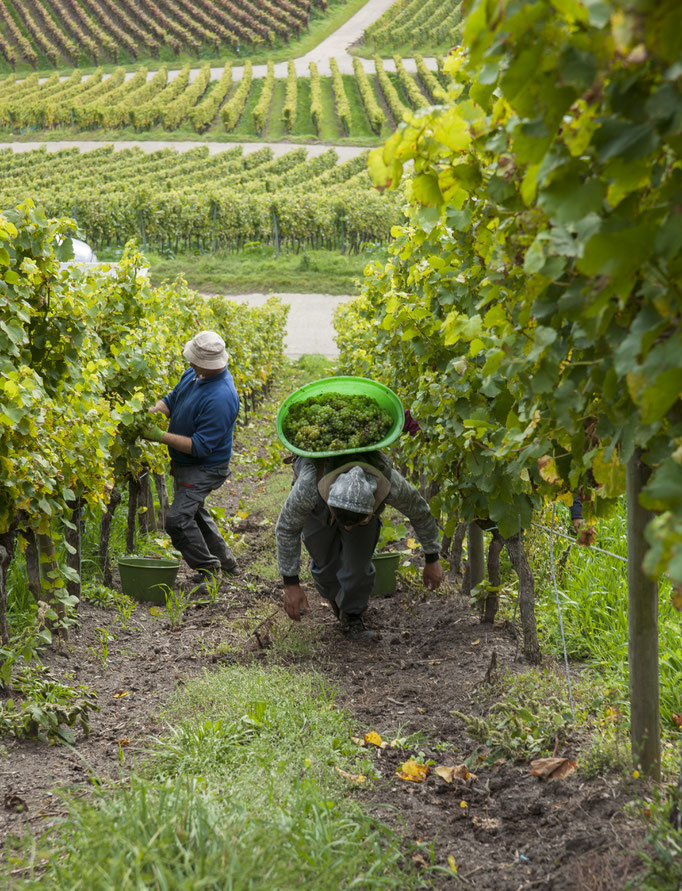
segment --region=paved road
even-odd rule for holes
[[[165,148],[170,148],[180,152],[207,146],[210,154],[228,150],[238,145],[242,147],[244,154],[249,154],[261,148],[270,147],[276,157],[294,149],[304,147],[310,156],[317,156],[333,148],[336,152],[341,163],[367,151],[367,147],[344,145],[308,144],[284,142],[244,142],[166,141],[161,140],[141,141],[121,141],[109,142],[85,140],[81,141],[36,141],[0,143],[0,150],[10,149],[17,153],[44,148],[50,153],[69,148],[77,148],[84,152],[112,144],[115,152],[127,148],[136,147],[144,152],[149,153]]]
[[[287,357],[296,359],[305,354],[315,353],[330,358],[338,358],[338,350],[334,338],[334,332],[332,320],[334,311],[338,305],[353,299],[352,296],[334,296],[322,294],[276,294],[282,301],[290,306],[284,352]],[[262,305],[271,295],[257,294],[231,295],[226,299],[247,303],[254,306]]]

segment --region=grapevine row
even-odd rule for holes
[[[36,128],[72,127],[82,129],[122,127],[132,124],[138,131],[161,125],[168,130],[188,126],[200,133],[221,122],[228,131],[238,124],[253,88],[252,62],[246,61],[241,81],[232,87],[231,68],[215,81],[210,81],[210,68],[205,63],[196,82],[189,84],[190,69],[186,65],[175,79],[168,83],[163,67],[147,84],[147,69],[138,70],[127,82],[120,67],[113,73],[85,81],[75,72],[71,78],[61,81],[56,72],[41,84],[32,76],[17,82],[13,75],[0,80],[0,127],[8,127],[14,131],[29,126]],[[353,62],[356,83],[370,127],[379,134],[387,117],[377,98],[375,81],[366,74],[359,59]],[[246,132],[253,125],[252,135],[262,135],[267,125],[275,86],[274,65],[270,62],[250,122],[241,128]],[[335,61],[330,59],[331,85],[337,117],[345,133],[350,136],[353,124],[345,82]],[[304,101],[297,88],[295,65],[290,61],[285,86],[286,93],[282,114],[286,129],[290,131],[295,127],[298,104]],[[322,79],[316,66],[310,68],[311,116],[317,133],[322,128],[322,114],[329,114],[331,126],[337,125],[322,102]],[[400,121],[405,107],[390,77],[386,73],[380,60],[376,57],[377,81],[396,120]],[[414,77],[407,73],[400,58],[395,56],[397,76],[413,108],[429,105],[434,96],[423,95]],[[425,90],[436,92],[440,89],[438,79],[427,70],[423,60],[418,59],[419,72]]]
[[[447,93],[434,73],[428,69],[421,54],[415,54],[414,58],[416,63],[417,72],[430,97],[433,102],[441,102],[446,98]]]
[[[221,114],[221,118],[227,131],[232,130],[238,122],[245,106],[251,86],[252,78],[252,65],[249,60],[245,64],[242,78],[234,94],[223,107]]]
[[[342,76],[335,58],[330,58],[329,62],[331,74],[336,113],[341,123],[346,135],[350,134],[352,123],[352,118],[351,111]]]
[[[64,59],[76,65],[81,57],[99,63],[105,56],[116,62],[121,49],[134,58],[146,54],[157,55],[164,44],[177,53],[188,48],[196,55],[205,46],[218,53],[222,47],[273,45],[275,40],[287,41],[308,26],[312,8],[308,0],[240,0],[93,0],[45,0],[30,4],[25,0],[3,0],[0,9],[4,30],[0,34],[0,52],[13,67],[21,59],[36,68],[41,52],[55,67],[63,63]],[[327,3],[322,0],[316,6],[325,9]]]
[[[400,123],[408,109],[402,102],[397,91],[385,70],[382,59],[378,55],[374,55],[374,60],[377,77],[382,92],[396,123]]]
[[[227,63],[219,80],[213,85],[204,99],[189,112],[189,117],[193,127],[198,132],[202,132],[207,129],[215,118],[222,103],[232,84],[232,63]]]
[[[263,132],[272,100],[275,84],[274,63],[269,61],[260,96],[252,112],[252,117],[256,133],[260,135]]]
[[[321,84],[319,72],[315,62],[309,63],[310,79],[310,110],[311,118],[317,134],[319,135],[321,127],[323,110]]]
[[[406,70],[401,57],[395,54],[393,57],[398,78],[413,108],[417,109],[427,107],[429,103],[424,96],[418,87],[415,81]]]
[[[354,56],[353,63],[353,69],[363,105],[371,128],[378,134],[386,121],[386,116],[378,103],[368,77],[359,59]]]
[[[203,96],[210,81],[210,63],[205,63],[197,76],[173,102],[164,109],[161,114],[163,125],[166,129],[175,129],[188,115],[190,110]]]
[[[287,130],[291,131],[295,124],[297,113],[297,97],[298,93],[297,76],[294,61],[290,59],[287,64],[287,76],[285,98],[284,105],[282,111],[282,119]]]
[[[83,155],[72,152],[49,154],[42,151],[25,153],[12,164],[0,156],[0,196],[3,206],[10,206],[18,195],[25,194],[27,183],[51,216],[75,215],[92,245],[122,244],[135,234],[142,242],[159,246],[241,247],[246,241],[272,242],[275,224],[282,245],[336,246],[344,243],[357,250],[364,241],[384,241],[400,216],[398,199],[373,191],[362,158],[339,166],[332,151],[308,160],[303,148],[274,159],[269,148],[245,157],[235,148],[223,158],[210,157],[206,149],[193,150],[191,159],[171,151],[146,155],[139,150],[116,152],[101,150]]]

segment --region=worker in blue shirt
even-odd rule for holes
[[[191,568],[197,570],[196,581],[201,584],[220,577],[220,572],[237,575],[237,562],[204,504],[206,497],[224,483],[230,472],[229,464],[232,453],[233,430],[239,411],[239,400],[232,376],[227,368],[228,356],[223,339],[213,331],[201,331],[184,346],[183,354],[190,364],[173,390],[149,409],[150,413],[160,413],[170,419],[168,432],[153,425],[142,434],[144,438],[167,445],[171,460],[171,471],[174,478],[174,497],[166,519],[166,529],[174,545]]]

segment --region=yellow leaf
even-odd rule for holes
[[[372,731],[365,734],[364,739],[365,742],[376,746],[380,748],[385,748],[388,744],[383,742],[381,737],[377,732]]]
[[[413,782],[424,782],[429,771],[429,767],[413,760],[409,760],[404,762],[397,774],[401,779]]]
[[[239,519],[244,519],[248,518],[249,514],[248,512],[242,509],[239,509],[236,513],[237,517],[241,518]]]
[[[434,773],[450,784],[454,779],[461,779],[466,780],[471,778],[475,778],[468,770],[465,764],[447,766],[439,765],[434,769]]]
[[[362,783],[366,781],[366,776],[364,775],[351,774],[335,766],[335,770],[344,778],[357,783]]]
[[[460,808],[464,809],[467,808],[468,808],[468,804],[465,800],[461,800],[460,803]]]
[[[558,474],[555,460],[551,456],[545,455],[537,460],[538,468],[541,477],[547,482],[552,484],[562,481]]]
[[[456,875],[458,872],[458,866],[454,856],[449,854],[448,859],[448,865],[452,873]]]
[[[130,691],[120,691],[118,692],[113,694],[113,698],[123,698],[130,695]]]
[[[149,608],[149,614],[154,617],[159,618],[164,618],[165,614],[164,610],[158,606],[153,606]]]
[[[412,550],[417,548],[420,546],[419,545],[416,539],[412,538],[408,538],[407,541],[407,547]]]
[[[478,639],[471,643],[472,647],[480,644],[480,639]]]

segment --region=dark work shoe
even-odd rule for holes
[[[240,571],[236,560],[232,559],[221,564],[221,569],[222,573],[229,576],[236,577],[240,575]]]
[[[327,599],[327,603],[328,602],[336,618],[340,620],[341,612],[335,600]]]
[[[192,577],[192,581],[198,584],[206,582],[210,582],[215,578],[220,578],[220,568],[218,564],[198,567],[197,570]]]
[[[347,614],[341,611],[339,618],[341,623],[341,630],[350,640],[368,642],[377,640],[380,636],[378,632],[366,627],[363,614]]]

